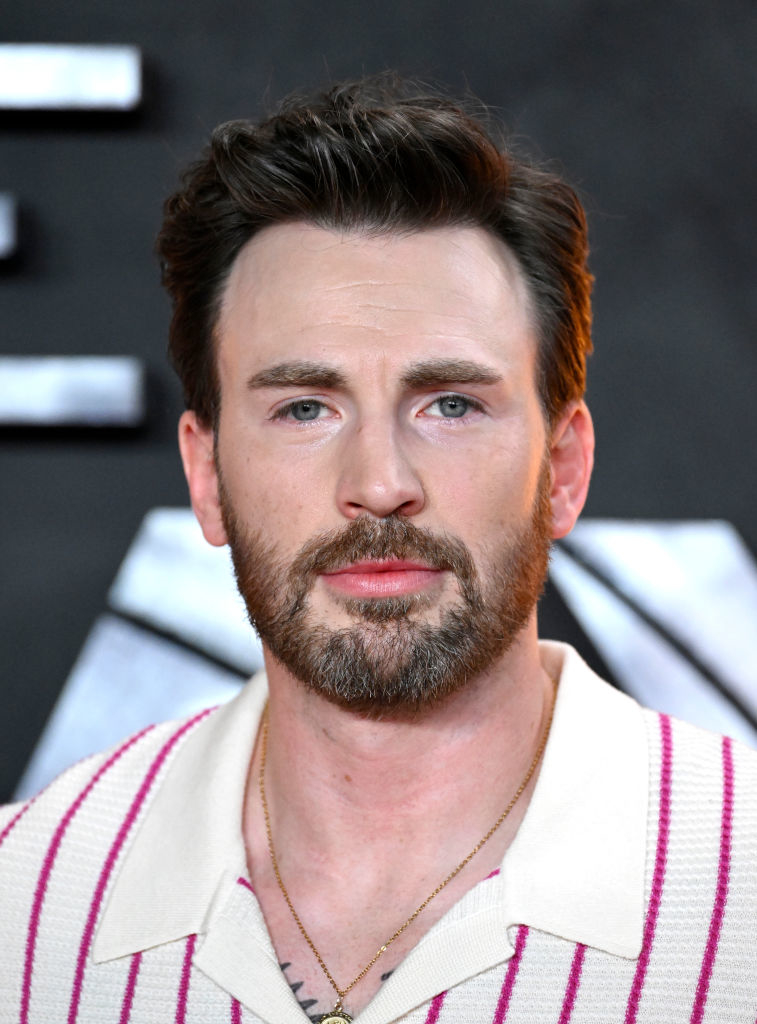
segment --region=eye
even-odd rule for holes
[[[290,419],[300,422],[314,421],[320,418],[328,411],[328,407],[323,403],[314,399],[303,399],[291,402],[277,409],[273,416],[274,419]]]
[[[447,394],[436,399],[423,410],[425,414],[441,418],[462,418],[471,411],[482,411],[482,406],[476,400],[457,394]]]

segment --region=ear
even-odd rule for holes
[[[552,485],[550,495],[552,510],[552,535],[554,539],[565,537],[573,527],[585,503],[593,466],[594,452],[594,433],[592,420],[587,407],[583,401],[570,403],[556,424],[550,440],[550,450]]]
[[[218,480],[214,455],[214,434],[212,428],[202,425],[193,411],[186,411],[180,417],[178,438],[183,467],[188,484],[192,506],[207,541],[212,545],[221,546],[228,542],[222,519],[219,498]]]

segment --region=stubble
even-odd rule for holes
[[[479,571],[467,546],[457,537],[437,535],[396,514],[381,520],[362,515],[340,529],[320,534],[308,541],[289,564],[261,533],[244,528],[219,474],[221,508],[238,586],[251,622],[268,649],[302,684],[339,705],[372,717],[423,709],[440,702],[486,670],[509,649],[528,620],[545,584],[551,540],[550,469],[545,461],[530,518],[516,533],[506,536]],[[340,598],[339,605],[352,622],[338,628],[317,620],[308,600],[320,574],[367,560],[407,559],[453,574],[458,594],[437,611],[433,606],[440,599],[423,594],[371,599]]]

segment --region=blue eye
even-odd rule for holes
[[[300,400],[291,403],[280,409],[277,415],[281,418],[291,418],[299,422],[305,422],[318,419],[324,407],[322,403],[315,400]]]
[[[466,415],[472,408],[476,407],[472,401],[460,395],[451,394],[436,399],[428,408],[428,412],[432,415],[436,415],[446,418],[460,418]],[[439,412],[433,412],[435,408]]]
[[[484,407],[476,398],[456,393],[450,393],[436,398],[423,409],[423,414],[432,418],[447,419],[463,419],[473,413],[484,413]]]

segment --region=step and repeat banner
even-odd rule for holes
[[[754,515],[757,370],[757,289],[754,282],[757,16],[752,3],[518,3],[414,4],[281,3],[266,9],[219,0],[131,4],[119,11],[91,0],[56,7],[32,2],[4,12],[0,64],[0,546],[3,585],[0,594],[0,800],[35,791],[67,763],[149,722],[228,698],[260,664],[260,647],[246,624],[225,553],[204,545],[190,513],[174,440],[181,397],[165,358],[168,311],[152,249],[164,199],[217,122],[260,114],[287,92],[390,67],[487,102],[522,148],[556,168],[578,189],[588,211],[595,287],[595,342],[588,397],[599,439],[595,477],[585,519],[555,551],[541,615],[543,635],[570,641],[612,682],[648,704],[757,743],[757,521]]]

